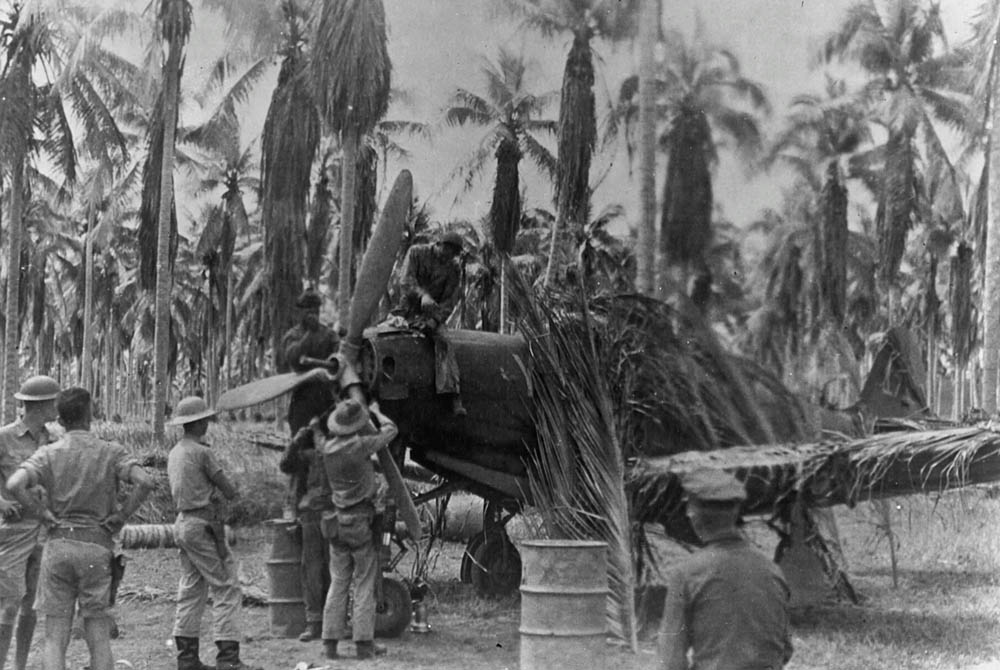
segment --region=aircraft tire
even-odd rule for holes
[[[382,577],[382,596],[380,601],[376,603],[376,610],[375,633],[377,637],[386,638],[395,638],[400,636],[410,624],[412,615],[412,604],[409,589],[398,580]]]
[[[472,583],[478,595],[495,597],[509,595],[519,588],[521,576],[521,562],[519,552],[504,534],[491,534],[482,536],[482,541],[472,555],[470,574]]]
[[[473,559],[484,540],[484,534],[478,533],[467,541],[463,554],[460,567],[460,582],[464,584],[472,584]]]

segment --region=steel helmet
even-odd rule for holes
[[[44,375],[37,375],[29,378],[23,382],[19,389],[14,395],[15,398],[22,401],[39,401],[54,400],[57,396],[60,390],[59,384],[51,377]]]
[[[213,416],[218,412],[209,408],[206,402],[203,398],[196,396],[189,396],[179,401],[171,419],[167,423],[167,425],[183,425]]]

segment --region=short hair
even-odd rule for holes
[[[91,407],[91,393],[83,387],[71,387],[60,392],[56,399],[56,407],[60,423],[73,425],[83,421]]]

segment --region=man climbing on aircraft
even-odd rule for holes
[[[462,271],[460,257],[463,250],[463,241],[458,233],[449,230],[434,244],[419,244],[411,246],[404,260],[401,283],[401,300],[394,313],[402,315],[412,328],[420,330],[433,337],[435,349],[435,373],[437,394],[452,395],[452,412],[459,417],[467,414],[461,400],[459,368],[453,350],[449,346],[444,333],[444,325],[461,297]]]

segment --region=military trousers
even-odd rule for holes
[[[375,609],[375,583],[378,567],[378,555],[373,542],[369,541],[355,549],[335,540],[330,543],[330,568],[331,584],[326,600],[323,616],[322,639],[337,640],[346,639],[351,629],[354,641],[369,641],[374,639]],[[348,626],[349,592],[353,576],[354,583],[353,611],[350,630]]]
[[[305,619],[307,623],[317,623],[323,621],[323,613],[326,597],[331,583],[330,574],[329,541],[322,536],[320,524],[320,511],[309,511],[301,513],[300,522],[302,531],[301,580],[305,610]]]
[[[214,640],[237,641],[241,639],[240,622],[242,603],[242,593],[239,585],[235,561],[225,544],[224,537],[219,537],[222,526],[194,516],[186,516],[183,512],[178,515],[174,528],[175,539],[179,549],[182,574],[179,581],[173,637],[198,638],[209,592],[211,592],[213,603]]]

